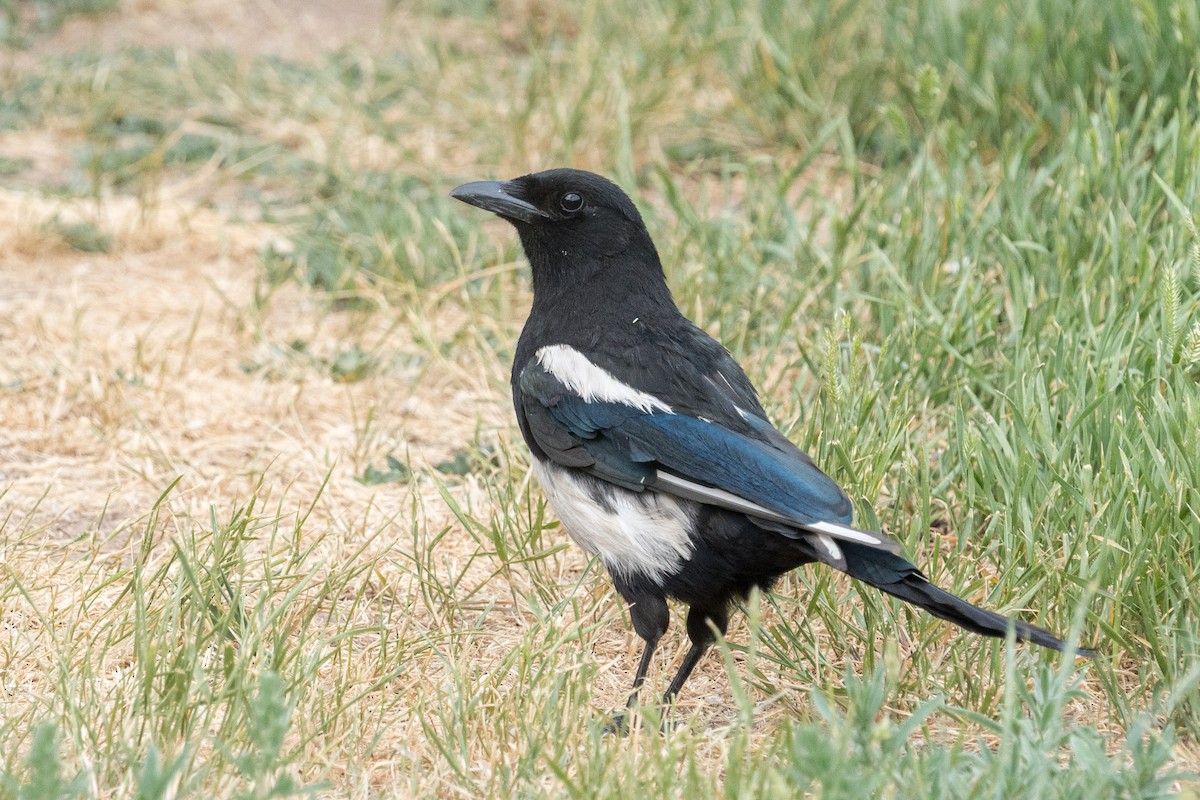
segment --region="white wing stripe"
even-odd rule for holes
[[[822,535],[815,538],[824,545],[826,541],[833,545],[833,540],[840,539],[894,552],[898,551],[898,545],[883,535],[858,530],[841,524],[825,521],[802,523],[725,490],[701,485],[662,470],[656,473],[656,485],[686,498],[719,506]],[[838,554],[834,558],[841,559],[840,548]]]
[[[881,537],[876,534],[871,534],[835,523],[824,521],[820,521],[801,526],[806,529],[821,532],[837,538],[869,545],[878,545]]]
[[[708,502],[734,510],[790,525],[797,524],[785,516],[725,490],[701,485],[672,474],[659,470],[656,476],[658,485],[676,490],[680,495],[702,502]]]

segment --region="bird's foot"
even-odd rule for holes
[[[660,725],[660,730],[663,735],[673,733],[687,726],[687,719],[677,719],[673,714],[668,713],[663,715]]]
[[[648,727],[657,721],[660,732],[666,735],[686,726],[686,720],[677,719],[670,712],[670,707],[662,709],[651,709],[649,714],[642,717],[642,723],[639,727]],[[604,727],[604,734],[627,736],[632,732],[634,725],[634,716],[633,711],[628,709],[611,715]]]
[[[626,736],[630,733],[631,725],[630,719],[631,715],[627,710],[612,714],[604,726],[603,733],[613,735]]]

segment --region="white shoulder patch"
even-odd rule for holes
[[[538,363],[571,390],[584,399],[618,403],[635,407],[646,412],[659,411],[670,414],[674,413],[671,407],[654,396],[623,383],[611,373],[592,362],[579,351],[567,345],[558,344],[541,347],[535,354]]]

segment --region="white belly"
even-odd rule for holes
[[[599,556],[610,573],[626,576],[641,575],[655,580],[672,573],[690,557],[693,547],[690,532],[692,517],[691,504],[666,494],[649,491],[639,493],[604,484],[598,479],[577,476],[554,464],[534,459],[533,467],[550,505],[574,541],[589,552]]]

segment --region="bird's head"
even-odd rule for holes
[[[636,206],[618,186],[599,175],[575,169],[554,169],[504,181],[476,181],[461,185],[450,193],[451,197],[494,213],[513,224],[518,232],[527,255],[536,273],[544,268],[559,272],[565,263],[593,263],[635,250],[640,256],[647,248],[653,253],[653,246]],[[657,254],[652,261],[657,266]]]

